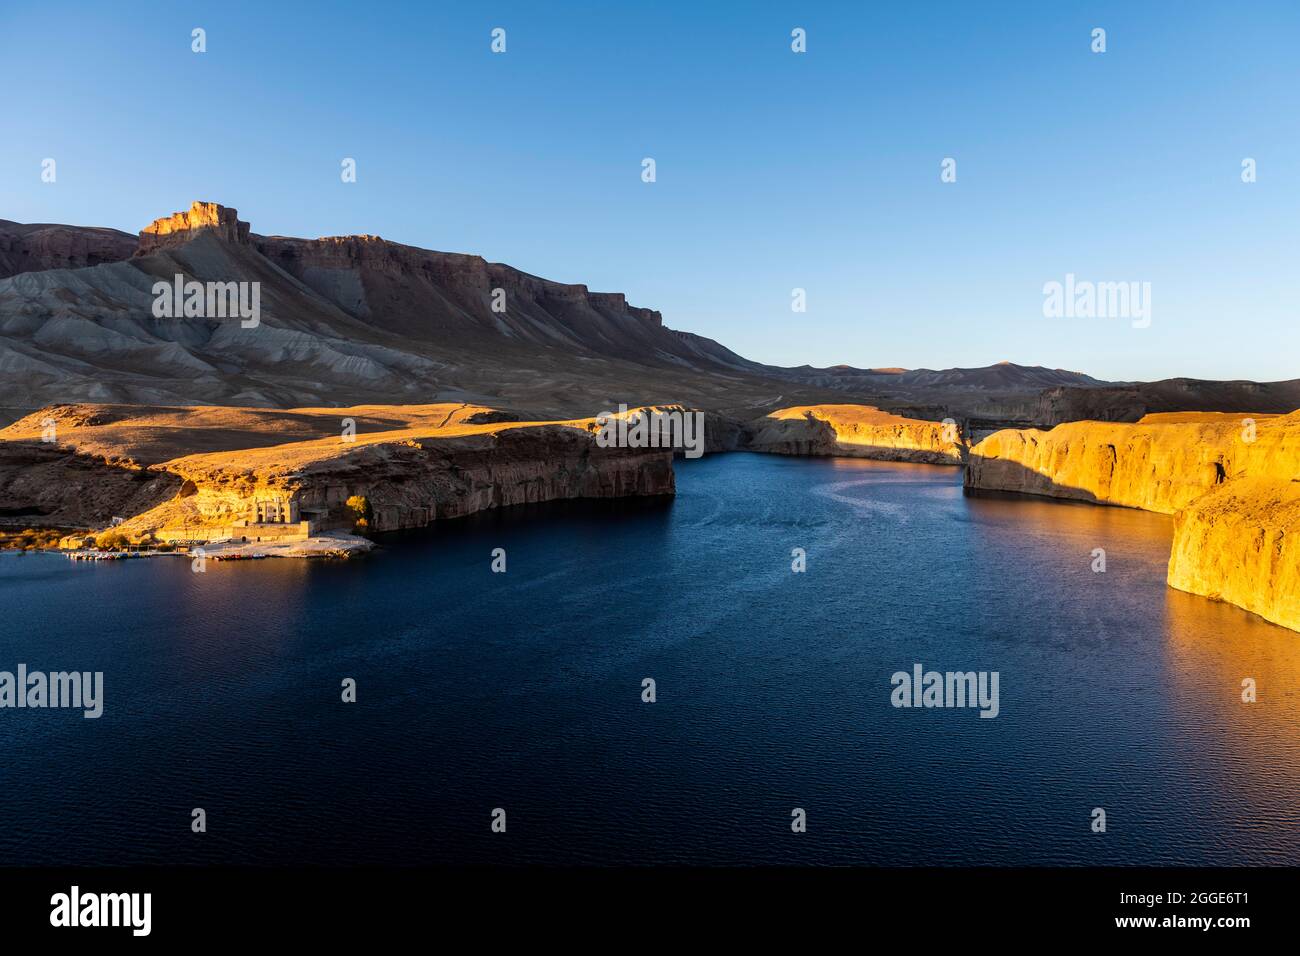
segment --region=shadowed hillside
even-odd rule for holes
[[[273,408],[450,402],[490,405],[535,420],[586,417],[620,405],[685,404],[745,422],[783,407],[862,403],[911,418],[955,421],[975,435],[1009,425],[1047,426],[1083,418],[1130,422],[1152,411],[1289,411],[1300,406],[1300,381],[1267,384],[1181,380],[1143,384],[1106,383],[1079,372],[1002,362],[985,368],[928,369],[775,367],[750,361],[711,339],[666,327],[659,312],[628,304],[623,294],[547,280],[474,255],[431,251],[366,235],[306,239],[258,235],[231,207],[195,202],[189,210],[157,219],[135,237],[112,229],[0,221],[0,426],[45,405],[62,402],[156,405],[224,405]],[[204,283],[257,283],[260,313],[254,328],[228,318],[154,317],[155,283],[179,277]]]

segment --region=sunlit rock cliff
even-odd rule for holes
[[[748,448],[755,451],[793,455],[838,456],[944,464],[961,464],[964,447],[955,424],[903,418],[869,406],[844,404],[799,406],[781,409],[750,423]]]
[[[441,437],[434,433],[380,439],[346,448],[337,438],[297,447],[276,446],[252,455],[209,454],[174,460],[166,466],[196,489],[188,498],[195,523],[222,529],[247,516],[260,497],[292,503],[303,520],[312,520],[319,529],[351,529],[355,516],[346,506],[350,498],[364,498],[370,512],[369,531],[383,531],[421,527],[442,519],[458,517],[493,508],[576,498],[607,498],[671,494],[675,490],[670,452],[596,447],[593,436],[578,427],[539,424],[526,427],[498,426]],[[136,524],[174,529],[188,517],[172,503],[158,512],[141,515]]]
[[[189,210],[156,219],[140,233],[138,247],[135,254],[139,256],[147,255],[160,249],[182,245],[196,238],[203,232],[213,232],[220,240],[237,244],[248,244],[250,229],[249,223],[239,220],[237,210],[225,207],[217,203],[194,201]]]
[[[600,447],[592,420],[553,423],[503,421],[499,411],[462,403],[418,406],[362,406],[334,409],[254,409],[64,405],[43,409],[0,431],[0,511],[30,515],[29,522],[95,531],[111,529],[131,540],[210,540],[277,535],[286,529],[269,526],[309,524],[302,532],[350,530],[364,514],[367,532],[411,528],[496,507],[565,499],[671,495],[675,489],[671,449]]]
[[[1204,495],[1179,512],[1175,519],[1174,537],[1167,582],[1177,589],[1233,603],[1282,626],[1300,631],[1300,479],[1237,478]]]
[[[1016,492],[1127,506],[1171,515],[1226,479],[1242,476],[1291,476],[1300,460],[1300,431],[1293,427],[1295,417],[1255,416],[1179,413],[1146,416],[1137,423],[1071,422],[1046,430],[1000,430],[972,447],[965,481],[967,488]]]
[[[1300,412],[1280,416],[1198,413],[1150,414],[1134,424],[1077,422],[1060,425],[1048,432],[1007,430],[995,433],[973,447],[964,484],[971,490],[1006,491],[1133,507],[1177,516],[1167,582],[1175,588],[1234,603],[1284,626],[1300,630]]]

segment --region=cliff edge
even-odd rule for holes
[[[1167,580],[1176,589],[1233,603],[1284,627],[1300,631],[1300,480],[1284,481],[1243,478],[1228,483],[1201,497],[1177,514]]]
[[[48,407],[0,430],[0,511],[48,526],[109,532],[132,543],[294,540],[352,531],[363,517],[368,533],[415,527],[492,508],[565,499],[673,495],[675,487],[671,448],[601,447],[594,420],[518,422],[496,409],[463,402],[414,406],[275,409],[66,405]],[[86,535],[68,536],[66,547],[81,547]]]
[[[870,406],[849,404],[785,407],[750,423],[748,446],[751,450],[776,454],[854,457],[935,464],[961,464],[965,447],[955,425],[901,417]]]
[[[1016,492],[1132,507],[1176,516],[1167,581],[1174,588],[1234,604],[1283,626],[1300,631],[1300,411],[1281,416],[1198,413],[1154,414],[1132,424],[1074,421],[1048,431],[999,431],[973,447],[964,483],[968,489]]]
[[[1150,415],[1133,424],[1086,421],[1061,424],[1050,430],[1003,430],[990,435],[972,448],[965,484],[968,489],[1005,491],[1132,507],[1172,515],[1220,483],[1242,476],[1291,478],[1300,465],[1300,415],[1283,416],[1181,413]]]

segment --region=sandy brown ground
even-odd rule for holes
[[[563,421],[508,421],[512,414],[470,403],[275,409],[209,406],[61,405],[39,410],[0,431],[0,524],[123,533],[129,540],[146,539],[153,528],[200,528],[210,524],[195,496],[198,490],[245,498],[255,489],[296,487],[301,473],[316,466],[352,474],[359,468],[379,474],[404,447],[437,443],[446,461],[457,461],[462,452],[472,459],[488,446],[474,439],[535,428],[539,433],[570,428],[587,433],[597,430],[595,419]]]
[[[148,466],[187,456],[259,450],[305,443],[321,443],[337,452],[347,419],[354,423],[357,444],[434,434],[450,437],[539,423],[469,422],[470,418],[498,414],[491,408],[463,403],[443,403],[426,405],[366,405],[336,408],[259,409],[216,406],[142,406],[81,404],[60,406],[31,414],[0,431],[0,441],[41,441],[50,420],[54,423],[55,445],[111,461],[126,460]]]

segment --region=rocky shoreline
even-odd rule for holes
[[[364,406],[347,409],[266,410],[76,405],[52,406],[31,414],[0,431],[0,507],[31,515],[30,522],[92,529],[62,538],[65,549],[215,545],[258,548],[278,557],[338,552],[322,536],[408,529],[493,508],[566,499],[672,495],[675,491],[672,448],[601,447],[597,419],[518,423],[499,410],[465,404],[427,406]],[[747,423],[707,412],[704,441],[709,452],[743,449],[780,454],[815,454],[959,464],[965,448],[946,425],[897,417],[862,405],[795,406]],[[341,423],[352,422],[355,433],[322,438]],[[678,406],[656,406],[653,411],[685,411]]]
[[[330,537],[414,528],[492,508],[565,499],[671,495],[675,489],[671,449],[599,448],[592,422],[543,423],[480,421],[490,411],[467,405],[273,411],[218,414],[224,410],[163,410],[153,417],[122,407],[59,406],[41,410],[0,431],[0,507],[29,524],[87,527],[91,533],[66,535],[60,544],[66,549],[217,545],[295,557],[363,551],[353,543],[341,548]],[[340,427],[345,430],[336,436],[275,443],[295,424],[311,437]],[[216,443],[229,447],[151,461],[172,452]],[[58,440],[40,438],[51,427]]]
[[[50,406],[0,430],[0,513],[21,514],[28,524],[95,529],[63,538],[63,548],[141,546],[198,547],[230,558],[344,556],[369,550],[369,533],[412,528],[497,507],[569,499],[674,495],[673,449],[602,447],[596,419],[549,422],[503,421],[509,412],[463,404],[285,410],[71,405]],[[1300,412],[1282,416],[1187,413],[1149,415],[1136,423],[1070,422],[1048,431],[1005,429],[969,447],[953,423],[908,419],[858,404],[785,407],[747,422],[706,413],[707,451],[745,450],[782,455],[840,456],[965,466],[964,485],[969,491],[1010,492],[1137,508],[1176,516],[1167,583],[1177,589],[1233,603],[1282,626],[1300,631]],[[322,438],[342,422],[353,422],[355,433]],[[55,441],[43,440],[53,423]]]
[[[840,404],[833,405],[798,406],[780,410],[749,424],[746,446],[749,450],[786,455],[854,457],[893,461],[907,461],[934,464],[962,465],[966,449],[956,422],[935,422],[902,417],[869,406]]]

